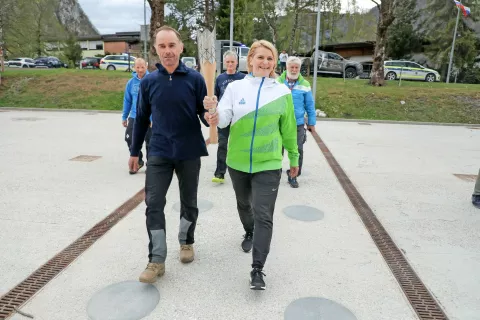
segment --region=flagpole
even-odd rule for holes
[[[461,8],[457,7],[457,16],[455,28],[452,45],[450,55],[449,67],[448,68],[446,83],[449,83],[449,80],[451,72],[453,59],[454,50],[457,33],[458,24],[460,15],[460,9]]]

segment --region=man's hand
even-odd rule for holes
[[[294,167],[291,166],[290,169],[289,174],[290,172],[290,177],[293,178],[297,177],[299,171],[299,167],[298,166]]]
[[[132,155],[129,159],[128,164],[130,172],[137,172],[139,170],[139,166],[138,161],[139,163],[139,157],[134,157]]]
[[[127,125],[127,120],[122,120],[122,124],[124,128],[125,127],[126,129]]]
[[[307,125],[307,130],[311,132],[311,133],[315,133],[316,131],[315,126],[313,125]]]
[[[210,126],[217,126],[219,122],[218,115],[218,113],[210,114],[212,113],[205,112],[204,117],[207,122]]]
[[[218,105],[217,97],[215,96],[210,97],[206,96],[203,101],[204,107],[209,113],[214,114],[216,111],[217,103]]]

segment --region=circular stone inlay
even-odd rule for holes
[[[213,208],[213,203],[207,200],[202,199],[198,199],[197,202],[197,204],[199,212],[205,212]],[[180,212],[180,202],[178,202],[173,205],[173,209],[179,212]]]
[[[283,212],[289,217],[297,220],[306,221],[313,221],[322,220],[324,217],[324,213],[321,211],[315,208],[309,206],[301,205],[292,205],[294,206],[289,206],[283,209]]]
[[[160,299],[160,294],[156,287],[152,285],[131,280],[110,285],[94,294],[88,303],[87,308],[87,313],[90,320],[138,320],[143,318],[152,312],[157,305]]]
[[[284,320],[358,320],[350,310],[338,303],[324,298],[312,297],[307,297],[305,298],[301,298],[290,303],[287,307],[284,314]]]

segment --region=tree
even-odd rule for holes
[[[277,48],[278,32],[278,22],[280,14],[278,13],[285,9],[286,3],[282,0],[278,1],[274,0],[260,0],[261,6],[261,12],[263,12],[264,20],[268,25],[271,32],[272,40],[272,44]]]
[[[323,14],[322,15],[323,19],[321,21],[321,28],[322,32],[321,41],[321,46],[327,42],[335,42],[336,35],[335,28],[340,16],[341,4],[340,0],[322,0],[322,10]]]
[[[354,42],[376,40],[371,36],[376,32],[377,24],[377,19],[375,15],[372,11],[368,10],[363,10],[358,7],[356,0],[351,0],[347,2],[347,8],[342,20],[344,27],[340,32],[342,33],[339,37],[338,42]]]
[[[394,14],[397,3],[397,0],[378,0],[382,2],[377,2],[377,0],[371,0],[376,4],[379,11],[379,17],[377,25],[377,31],[376,40],[372,70],[372,75],[370,80],[370,84],[377,86],[383,86],[385,82],[384,73],[384,68],[385,50],[387,38],[387,32],[389,27],[393,22],[395,18]]]
[[[434,12],[433,16],[425,14],[423,19],[420,23],[420,28],[424,34],[425,52],[437,69],[441,69],[442,76],[445,76],[448,67],[449,59],[458,9],[452,1],[447,3],[437,0],[430,0],[424,11]],[[480,45],[472,32],[470,18],[465,18],[461,14],[457,31],[457,37],[455,46],[454,65],[460,69],[465,65],[471,64],[472,57],[478,49],[474,47]],[[472,12],[472,18],[480,14],[480,6],[476,5],[469,5]]]
[[[23,56],[32,57],[44,54],[46,47],[46,43],[53,38],[60,38],[64,35],[64,31],[55,15],[55,10],[58,3],[54,0],[18,0],[8,9],[9,23],[4,25],[3,30],[3,36],[6,46],[7,51],[10,56]],[[0,8],[4,7],[7,2],[2,2]]]
[[[293,17],[293,23],[290,28],[290,39],[288,48],[288,54],[290,55],[293,53],[294,41],[296,38],[297,30],[299,31],[299,17],[302,13],[307,11],[312,12],[314,7],[317,2],[314,0],[294,0],[288,7],[289,14]],[[333,0],[336,1],[338,0]]]
[[[150,47],[148,60],[149,70],[151,71],[155,69],[155,65],[159,60],[156,52],[155,45],[155,33],[157,29],[164,25],[164,18],[165,0],[147,0],[151,9],[150,30],[149,34],[151,47]]]
[[[391,58],[396,59],[404,58],[414,52],[419,52],[421,48],[421,38],[416,29],[416,23],[420,15],[420,11],[416,10],[417,0],[404,0],[399,2],[394,13],[395,15],[395,20],[392,24],[387,33],[387,38],[386,55]]]
[[[76,62],[80,61],[82,58],[82,49],[80,45],[78,43],[76,37],[72,34],[70,34],[63,48],[63,52],[65,57],[70,63],[71,66],[75,66]]]

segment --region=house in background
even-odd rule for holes
[[[130,52],[131,55],[138,56],[142,53],[142,46],[140,43],[140,31],[135,32],[118,32],[114,34],[97,35],[89,36],[83,36],[76,38],[82,50],[82,57],[104,56],[108,54],[120,54]],[[62,50],[63,45],[63,41],[56,40],[50,41],[46,44],[46,50],[54,55],[54,52]]]

